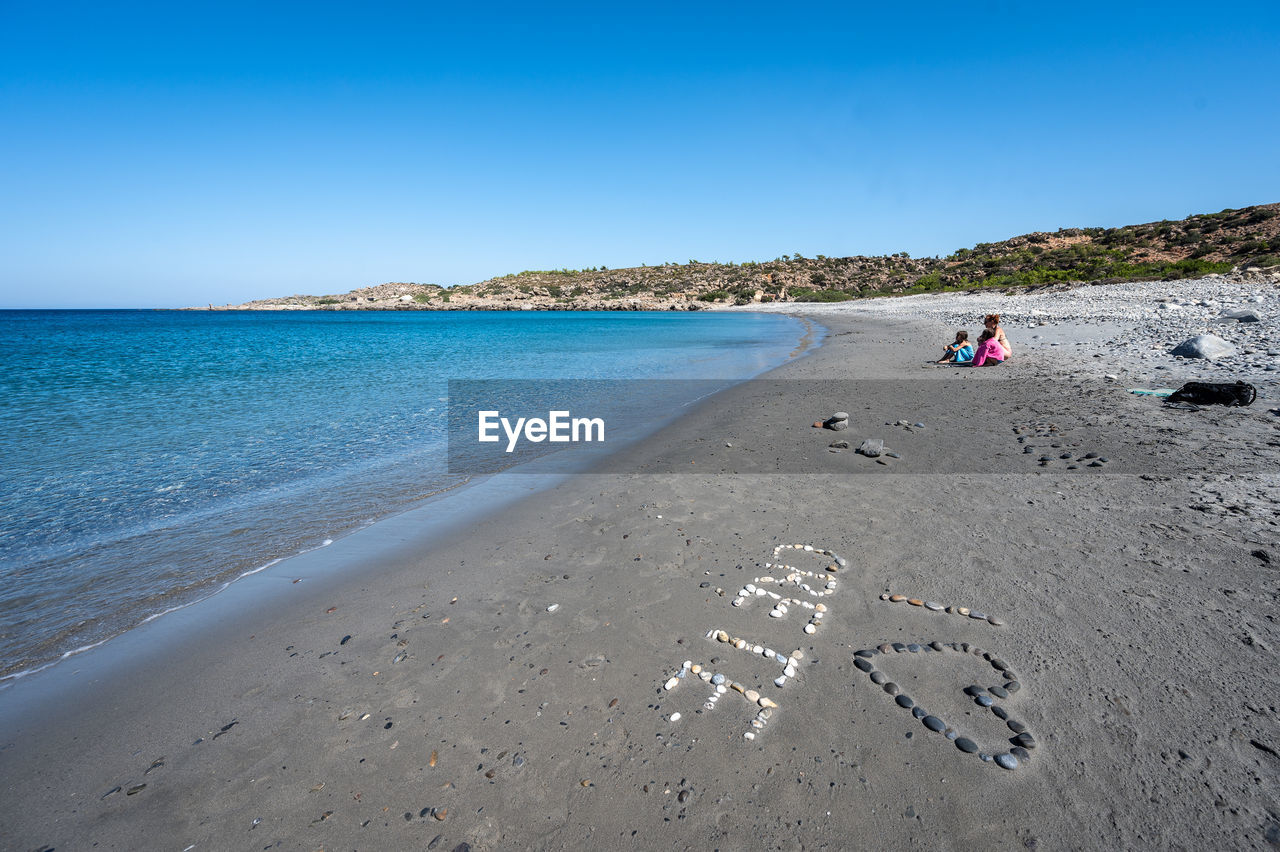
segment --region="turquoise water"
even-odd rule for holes
[[[804,330],[797,320],[772,315],[638,312],[566,313],[11,311],[0,315],[0,678],[27,672],[117,634],[157,614],[206,596],[236,578],[392,514],[467,480],[448,470],[445,454],[448,379],[748,378],[785,360]]]

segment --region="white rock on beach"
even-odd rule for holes
[[[1235,355],[1238,351],[1236,347],[1214,334],[1201,334],[1184,341],[1172,350],[1170,355],[1209,360],[1214,360]]]

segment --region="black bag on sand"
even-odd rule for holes
[[[1185,384],[1165,399],[1169,403],[1183,402],[1198,405],[1248,406],[1256,399],[1256,388],[1251,384],[1241,381],[1232,383],[1218,382],[1200,382],[1196,381]]]

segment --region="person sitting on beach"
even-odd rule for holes
[[[999,345],[995,332],[988,327],[981,333],[976,351],[970,364],[975,367],[995,365],[1001,363],[1006,357],[1004,349]]]
[[[996,314],[988,314],[984,319],[984,324],[985,328],[993,331],[998,344],[1002,348],[1004,360],[1011,357],[1012,352],[1003,328],[1000,324],[1000,316],[997,312]]]
[[[968,338],[968,332],[964,330],[959,330],[956,335],[955,341],[944,349],[943,357],[935,363],[966,363],[973,359],[974,349]]]

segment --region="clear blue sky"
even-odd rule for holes
[[[771,259],[784,253],[933,255],[1034,230],[1128,224],[1280,200],[1280,3],[769,3],[592,4],[70,3],[0,0],[0,307],[114,307],[216,304],[294,293],[334,293],[393,280],[458,284],[525,269]]]

